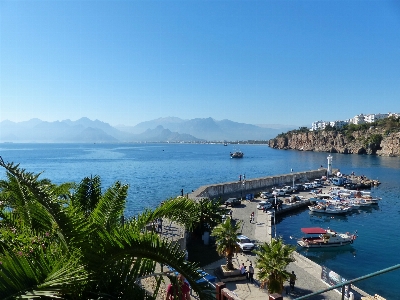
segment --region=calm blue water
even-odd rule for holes
[[[5,161],[18,163],[29,172],[43,172],[41,178],[48,178],[57,183],[72,181],[78,182],[85,176],[100,175],[104,187],[108,187],[114,182],[119,180],[130,185],[126,215],[131,216],[147,208],[155,207],[160,201],[179,195],[182,188],[187,193],[203,185],[238,180],[239,174],[245,174],[247,179],[289,173],[292,168],[296,171],[314,170],[327,163],[327,153],[321,153],[277,150],[271,149],[264,145],[230,145],[226,147],[219,145],[162,144],[115,144],[111,145],[95,144],[0,144],[0,154]],[[283,237],[286,242],[295,244],[295,240],[289,237],[300,237],[300,227],[317,226],[330,227],[340,232],[357,231],[359,236],[353,245],[343,249],[308,251],[301,252],[311,259],[330,268],[346,278],[350,279],[365,275],[400,263],[400,241],[399,237],[400,217],[400,159],[368,156],[333,154],[333,168],[339,168],[345,175],[353,171],[358,175],[363,174],[370,178],[379,179],[382,183],[379,187],[372,190],[373,194],[383,199],[375,209],[365,209],[344,217],[329,217],[311,214],[306,210],[285,217],[277,223],[277,234]],[[372,294],[377,293],[389,299],[398,299],[395,283],[400,282],[400,271],[398,270],[356,284],[361,288]],[[229,151],[242,150],[245,154],[244,159],[229,159]],[[5,172],[0,170],[0,178],[4,178]]]

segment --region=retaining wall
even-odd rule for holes
[[[277,187],[287,185],[292,185],[294,179],[295,183],[303,183],[308,182],[326,175],[327,169],[322,168],[317,170],[313,170],[266,177],[253,179],[247,179],[243,181],[230,182],[210,185],[202,186],[187,196],[190,198],[217,198],[221,197],[224,199],[231,197],[245,197],[246,194],[260,192],[268,188]]]

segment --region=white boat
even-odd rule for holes
[[[356,238],[356,234],[350,234],[349,232],[345,233],[338,233],[330,229],[325,229],[317,227],[312,228],[301,228],[301,231],[307,235],[296,242],[300,247],[311,248],[334,247],[349,245],[353,243]]]
[[[370,199],[358,198],[354,198],[352,201],[357,204],[361,207],[368,207],[372,205],[376,205],[378,204],[378,200],[376,199]]]
[[[346,206],[329,204],[330,205],[319,204],[314,206],[309,206],[309,210],[313,212],[323,213],[332,214],[345,214],[351,211],[354,208]]]
[[[318,205],[311,206],[313,205],[308,206],[309,210],[313,212],[315,212],[324,213],[326,208],[326,205],[322,204],[318,204]]]

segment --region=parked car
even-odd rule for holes
[[[304,186],[301,184],[297,184],[293,187],[295,187],[296,191],[304,191]]]
[[[261,209],[259,210],[266,208],[264,209],[268,209],[272,207],[272,206],[271,202],[267,201],[260,201],[258,205],[257,204],[257,209]]]
[[[225,213],[222,215],[222,222],[225,222],[226,218],[232,218],[232,213],[233,213],[231,209],[226,209]]]
[[[273,196],[284,196],[286,192],[284,190],[280,189],[275,189],[272,193]]]
[[[266,199],[272,198],[275,196],[270,192],[263,192],[260,194],[261,198]]]
[[[294,192],[294,188],[293,188],[290,186],[285,186],[281,189],[285,191],[285,193],[290,193]]]
[[[232,206],[230,207],[236,206],[241,204],[241,201],[239,199],[235,198],[231,198],[227,199],[224,203],[226,206]]]
[[[246,236],[242,235],[238,235],[237,238],[238,239],[237,243],[243,252],[244,251],[251,251],[255,248],[255,244],[251,242],[249,238]]]

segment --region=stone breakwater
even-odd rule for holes
[[[379,131],[373,130],[369,130],[365,132],[354,131],[351,136],[335,131],[299,132],[289,133],[269,140],[269,147],[277,149],[290,149],[304,151],[329,152],[331,153],[354,154],[367,154],[385,156],[400,156],[400,133],[392,133],[388,135],[383,134]],[[372,138],[377,136],[381,136],[381,140]]]
[[[246,194],[260,192],[266,189],[286,185],[292,185],[293,180],[297,183],[303,183],[308,182],[326,175],[326,168],[321,168],[317,170],[306,171],[267,177],[251,179],[247,179],[243,181],[228,182],[203,186],[194,191],[188,195],[190,199],[201,198],[216,198],[220,197],[224,199],[231,197],[245,197]]]

